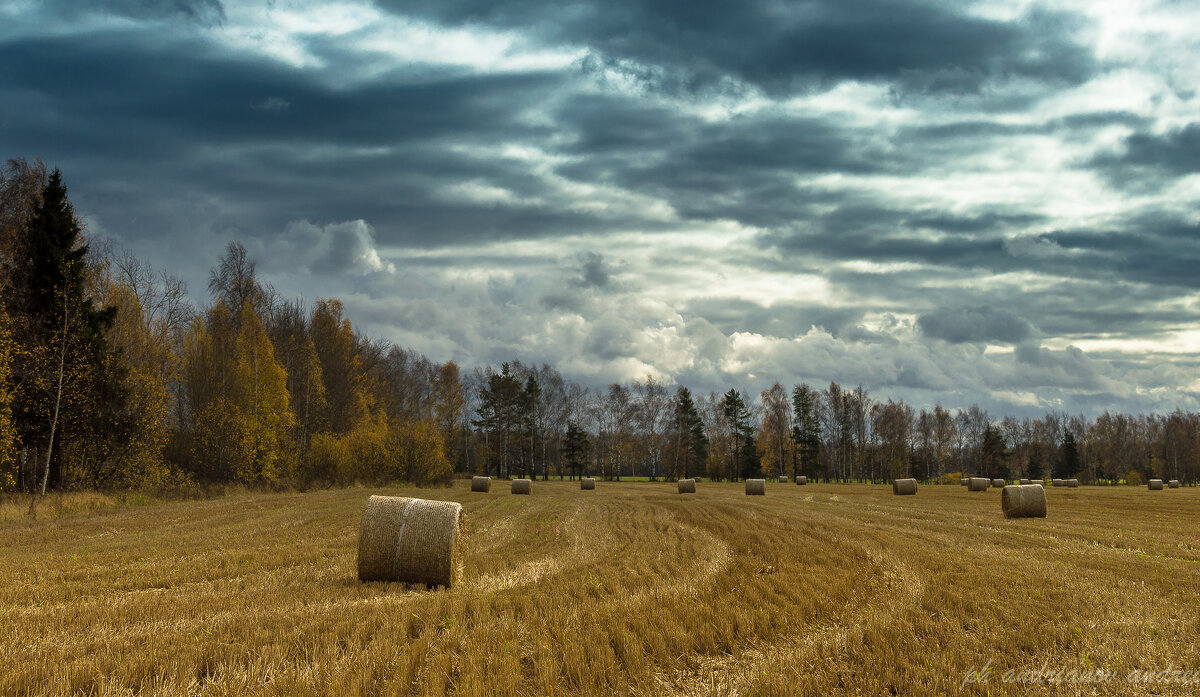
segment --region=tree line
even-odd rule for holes
[[[900,400],[875,401],[863,387],[774,384],[756,395],[735,389],[701,396],[653,377],[592,389],[565,379],[552,365],[527,365],[518,360],[462,371],[452,360],[442,363],[355,329],[339,300],[284,298],[259,278],[244,246],[232,241],[210,271],[207,304],[195,308],[182,281],[120,249],[91,244],[72,208],[62,176],[37,162],[9,161],[0,178],[0,491],[184,488],[210,482],[294,487],[325,486],[360,481],[445,482],[456,472],[529,477],[677,478],[697,476],[720,480],[783,475],[834,481],[883,481],[903,475],[944,482],[964,472],[990,477],[1079,477],[1084,480],[1139,483],[1152,476],[1195,482],[1200,471],[1200,415],[1179,410],[1165,415],[1103,414],[1093,419],[1054,411],[1035,419],[995,418],[979,407],[916,409]]]

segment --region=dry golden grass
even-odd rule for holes
[[[1131,488],[1048,489],[1049,519],[1004,519],[998,492],[968,493],[958,486],[923,486],[917,496],[894,497],[888,486],[818,485],[773,488],[769,497],[746,497],[742,484],[709,483],[694,496],[678,497],[672,484],[605,483],[601,491],[582,494],[576,482],[539,482],[536,497],[470,493],[463,480],[450,489],[355,489],[299,494],[240,494],[217,500],[103,509],[0,523],[0,695],[551,695],[680,695],[1195,694],[1197,685],[1129,684],[1123,678],[1130,669],[1200,668],[1200,491],[1191,488],[1163,493]],[[464,569],[455,589],[432,591],[356,580],[356,544],[362,507],[370,493],[451,499],[464,505]],[[1003,671],[1041,668],[1114,670],[1122,679],[1099,685],[1003,683]],[[989,683],[961,685],[966,672],[991,662]]]

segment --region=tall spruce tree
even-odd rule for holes
[[[820,449],[820,433],[816,402],[817,393],[808,384],[798,384],[793,388],[793,419],[792,438],[797,448],[793,450],[797,460],[793,468],[793,478],[797,475],[815,476]]]
[[[43,494],[49,485],[58,488],[65,481],[59,446],[78,437],[86,449],[96,445],[115,430],[110,422],[120,414],[124,402],[120,366],[108,352],[104,334],[115,318],[116,307],[97,308],[90,292],[86,264],[88,249],[82,238],[82,228],[67,195],[61,172],[56,169],[49,177],[30,218],[16,231],[0,292],[0,298],[10,314],[14,340],[21,345],[14,367],[14,421],[18,425],[21,442],[39,450],[43,466],[39,486]]]

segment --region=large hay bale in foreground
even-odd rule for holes
[[[1032,485],[1013,485],[1005,486],[1002,490],[1002,509],[1006,518],[1038,517],[1046,517],[1047,513],[1046,495],[1043,486],[1031,484]]]
[[[1018,483],[1021,485],[1027,485],[1031,484],[1031,480],[1027,478],[1021,478]]]
[[[511,494],[520,494],[527,495],[531,494],[531,479],[514,479],[511,483]]]
[[[1148,480],[1148,490],[1163,490],[1163,480],[1159,479],[1152,479]]]
[[[1054,478],[1053,480],[1052,478],[1052,486],[1056,487],[1060,487],[1063,486],[1063,480],[1058,478]]]
[[[456,582],[458,572],[457,543],[462,507],[454,502],[371,495],[368,500],[362,516],[358,552],[358,576],[361,581],[393,581],[450,587]]]
[[[902,479],[894,479],[892,483],[894,495],[916,495],[918,486],[915,478],[904,478]]]
[[[802,475],[795,478],[795,483],[798,485],[807,485],[807,477]]]
[[[1063,480],[1063,485],[1069,488],[1079,488],[1079,480],[1075,478]]]
[[[694,479],[680,479],[677,483],[677,490],[679,494],[692,493],[696,493],[696,483]]]
[[[1173,489],[1174,488],[1180,488],[1182,483],[1178,480],[1170,480],[1168,483],[1168,487]]]
[[[968,491],[986,491],[989,486],[989,480],[981,477],[971,477],[968,481]]]
[[[745,483],[745,491],[746,495],[765,495],[765,479],[747,479]]]
[[[1005,479],[995,478],[991,480],[991,486],[994,488],[1003,488],[1006,484]]]
[[[789,481],[787,476],[783,475],[779,475],[778,478],[778,483],[786,483]]]
[[[471,492],[481,492],[486,493],[490,491],[490,477],[486,476],[473,476],[471,483]]]
[[[585,477],[580,479],[581,490],[594,490],[595,488],[596,482],[595,478],[589,477]]]

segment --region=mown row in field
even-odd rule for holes
[[[741,484],[702,483],[695,495],[679,496],[672,484],[599,482],[595,491],[580,491],[576,482],[537,482],[532,496],[513,496],[502,485],[483,495],[458,482],[451,489],[353,489],[297,494],[240,495],[217,500],[70,513],[52,520],[0,522],[0,694],[328,695],[701,694],[1006,694],[1011,693],[1192,694],[1196,684],[1127,682],[1132,669],[1200,668],[1200,561],[1200,492],[1112,488],[1050,489],[1047,519],[1005,520],[997,491],[971,494],[956,486],[923,486],[917,496],[894,497],[889,486],[770,484],[765,497],[746,497]],[[449,499],[465,505],[462,582],[452,589],[435,591],[356,580],[355,559],[359,517],[370,492]],[[1112,670],[1118,680],[1090,685],[1003,682],[1004,672],[1045,667]],[[988,682],[962,682],[989,664]]]

